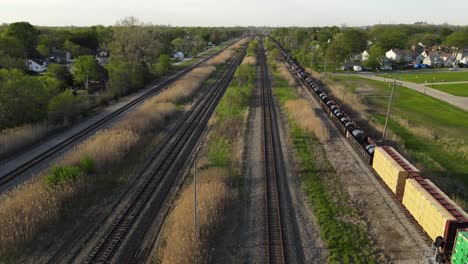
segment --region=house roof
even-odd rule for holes
[[[44,64],[44,60],[37,58],[30,58],[29,60],[33,61],[34,62],[39,65],[43,65]]]
[[[402,55],[412,55],[412,52],[409,50],[392,49],[391,49],[390,51],[392,51],[396,54],[401,56]]]

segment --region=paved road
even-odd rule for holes
[[[424,93],[430,96],[446,102],[453,105],[458,107],[468,112],[468,97],[464,97],[456,96],[428,87],[423,84],[411,83],[409,82],[399,81],[402,85],[408,88],[419,92]],[[385,82],[390,80],[388,78],[380,77],[371,74],[359,74],[359,76],[370,79]],[[461,82],[453,82],[456,83],[463,83]],[[446,84],[448,83],[443,83]]]
[[[457,81],[455,82],[443,82],[427,83],[427,85],[436,85],[451,84],[461,84],[468,83],[468,81]]]

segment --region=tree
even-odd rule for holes
[[[348,29],[342,34],[344,34],[344,38],[347,49],[349,49],[351,53],[359,53],[365,50],[367,46],[367,35],[365,31],[356,29]]]
[[[77,83],[83,83],[85,84],[85,88],[88,89],[89,82],[90,78],[91,80],[95,80],[99,78],[99,70],[98,65],[95,61],[93,56],[87,55],[83,56],[81,56],[75,59],[72,70],[74,78]]]
[[[56,94],[56,90],[55,83],[52,82],[48,83],[37,77],[29,76],[16,69],[12,70],[0,69],[0,130],[5,128],[12,127],[28,123],[40,121],[46,118],[47,114],[47,104],[51,97]]]
[[[39,32],[34,26],[27,22],[17,22],[9,25],[5,32],[5,36],[13,37],[19,40],[28,53],[27,55],[31,55],[34,54],[35,47],[37,43]]]
[[[62,89],[72,85],[73,83],[73,77],[66,66],[65,65],[55,64],[50,64],[47,71],[46,75],[55,78],[59,80],[64,83],[63,84]]]
[[[55,123],[61,123],[68,124],[72,119],[86,111],[88,107],[88,102],[85,97],[74,95],[71,89],[67,89],[62,93],[52,98],[48,104],[48,117],[50,122]]]
[[[404,33],[397,30],[399,29],[390,29],[392,30],[387,30],[377,36],[377,39],[376,44],[377,44],[385,50],[389,51],[388,50],[396,48],[401,49],[405,49],[407,46],[407,35]]]
[[[7,36],[5,35],[0,37],[0,49],[3,53],[7,54],[12,57],[21,58],[25,58],[27,54],[27,53],[23,44],[20,40],[12,36]]]
[[[38,48],[36,48],[39,53],[40,54],[44,57],[48,57],[50,54],[50,50],[46,45],[42,44],[41,44],[36,47]]]
[[[466,48],[468,48],[468,32],[454,32],[448,36],[445,42],[446,45],[456,47],[461,49]]]
[[[369,56],[367,61],[364,61],[364,66],[371,69],[376,69],[380,68],[381,64],[383,61],[385,53],[385,50],[381,47],[377,45],[374,45],[370,47],[369,52]]]
[[[161,76],[167,73],[170,69],[171,64],[170,60],[170,56],[166,54],[162,54],[161,56],[160,54],[159,60],[156,67],[156,71],[159,76]]]
[[[347,58],[351,55],[351,51],[349,47],[346,43],[343,33],[340,33],[336,34],[333,41],[329,46],[326,52],[326,57],[328,62],[332,65],[336,66],[343,62]]]

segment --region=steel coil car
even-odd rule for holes
[[[371,155],[375,154],[374,153],[375,147],[373,144],[370,144],[365,147],[365,148],[367,152]]]
[[[348,122],[345,126],[346,129],[350,132],[351,132],[356,129],[356,124],[352,122]]]

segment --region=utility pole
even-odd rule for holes
[[[396,85],[396,81],[397,77],[395,77],[394,80],[390,97],[387,111],[385,124],[381,141],[383,143],[385,139],[388,123],[389,118],[390,114],[391,108],[394,92]]]
[[[195,234],[195,238],[196,240],[198,236],[197,231],[197,160],[195,157],[194,164],[194,226]]]

